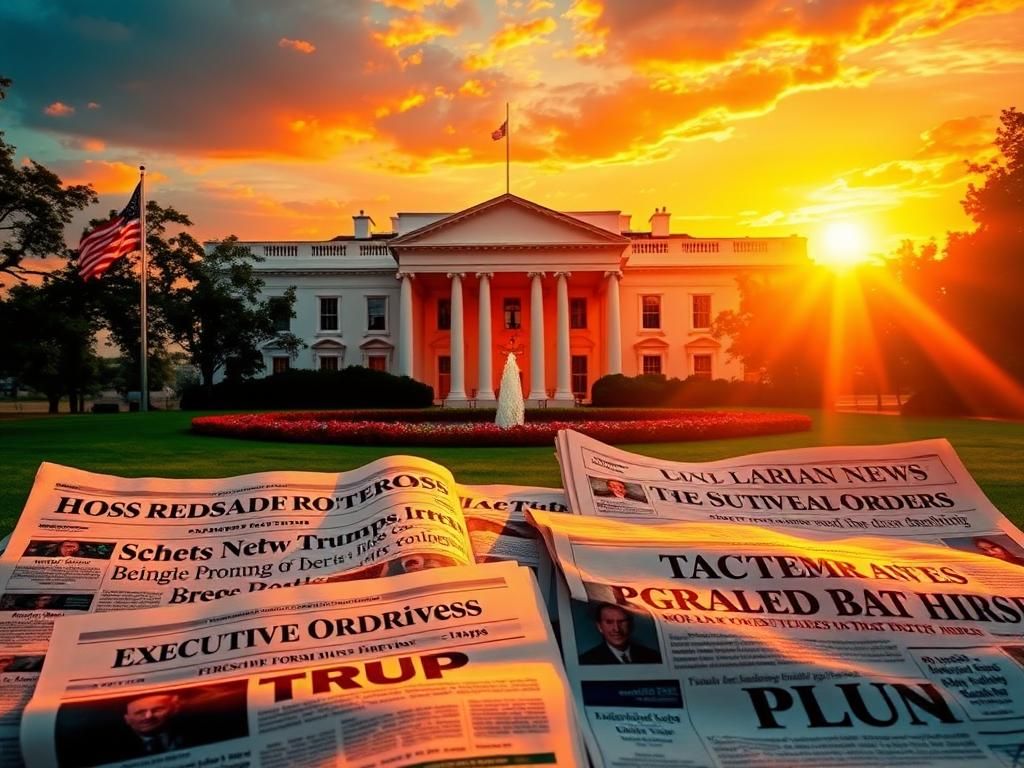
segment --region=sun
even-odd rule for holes
[[[837,269],[844,269],[855,266],[869,260],[872,256],[868,253],[866,232],[863,227],[851,221],[837,221],[829,223],[824,229],[822,240],[822,247],[816,250],[815,258],[818,262]]]

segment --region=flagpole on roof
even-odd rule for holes
[[[148,322],[147,299],[147,280],[148,276],[146,224],[146,208],[144,182],[145,166],[140,165],[140,215],[141,237],[141,271],[140,278],[141,288],[140,311],[141,337],[141,375],[140,412],[146,412],[148,408],[148,377],[147,373],[148,353],[147,330]]]
[[[506,121],[505,119],[506,132],[506,194],[510,193],[509,173],[510,157],[510,136],[509,111],[509,103],[506,101]]]

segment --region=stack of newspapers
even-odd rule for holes
[[[393,456],[344,473],[269,472],[222,479],[128,479],[44,464],[0,561],[0,766],[219,768],[314,766],[433,768],[542,765],[642,768],[801,766],[1018,766],[1024,760],[1024,536],[987,500],[946,441],[772,452],[701,464],[670,462],[628,453],[567,430],[556,439],[564,489],[460,485],[445,467],[412,456]]]

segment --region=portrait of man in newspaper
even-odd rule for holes
[[[114,544],[110,542],[92,542],[69,539],[59,540],[42,540],[32,539],[24,551],[24,557],[68,558],[72,557],[109,560],[114,550]]]
[[[29,594],[7,593],[0,597],[0,610],[12,610],[43,611],[47,610],[76,611],[88,611],[92,603],[93,595],[84,594],[33,593]]]
[[[1024,565],[1024,549],[1011,538],[1004,534],[988,534],[990,535],[950,538],[942,539],[948,546],[968,552],[985,555],[1014,565]]]
[[[599,497],[638,502],[648,504],[648,499],[644,490],[640,484],[630,482],[617,478],[604,478],[588,476],[591,488],[595,497]]]
[[[584,605],[592,623],[588,628],[586,619],[582,621],[578,611],[574,611],[577,627],[577,648],[585,648],[579,655],[579,665],[636,664],[660,664],[662,660],[660,652],[637,638],[636,616],[619,605],[607,602],[592,602]],[[592,627],[601,640],[594,644]],[[651,625],[647,634],[654,635],[653,622],[648,621]],[[653,645],[657,645],[655,638]]]
[[[21,656],[4,654],[0,654],[0,673],[38,672],[41,670],[43,661],[45,657],[41,655],[25,655]]]
[[[57,713],[56,738],[59,765],[63,768],[85,768],[152,755],[158,755],[248,736],[245,679],[185,688],[138,692],[133,695],[61,705]]]

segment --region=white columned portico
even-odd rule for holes
[[[412,281],[414,274],[401,272],[395,275],[400,281],[399,335],[398,344],[398,375],[412,377],[414,376],[413,312]]]
[[[572,405],[574,401],[571,384],[570,354],[569,303],[567,282],[572,273],[562,271],[555,273],[557,280],[557,375],[556,390],[554,396],[556,403],[560,405]]]
[[[490,283],[493,273],[481,272],[476,275],[479,281],[478,299],[478,386],[476,399],[478,404],[485,405],[495,402],[492,377],[492,328]]]
[[[451,367],[450,390],[446,401],[465,401],[467,397],[465,392],[464,323],[462,280],[464,273],[447,273],[451,281],[451,295],[450,299],[451,307],[450,347]]]
[[[618,271],[604,272],[608,282],[607,287],[607,366],[606,375],[622,373],[621,348],[621,321],[619,283],[622,273]]]
[[[544,320],[542,279],[545,273],[541,272],[531,272],[527,274],[531,279],[531,329],[530,336],[531,358],[531,389],[527,399],[537,401],[547,400],[544,354]]]

